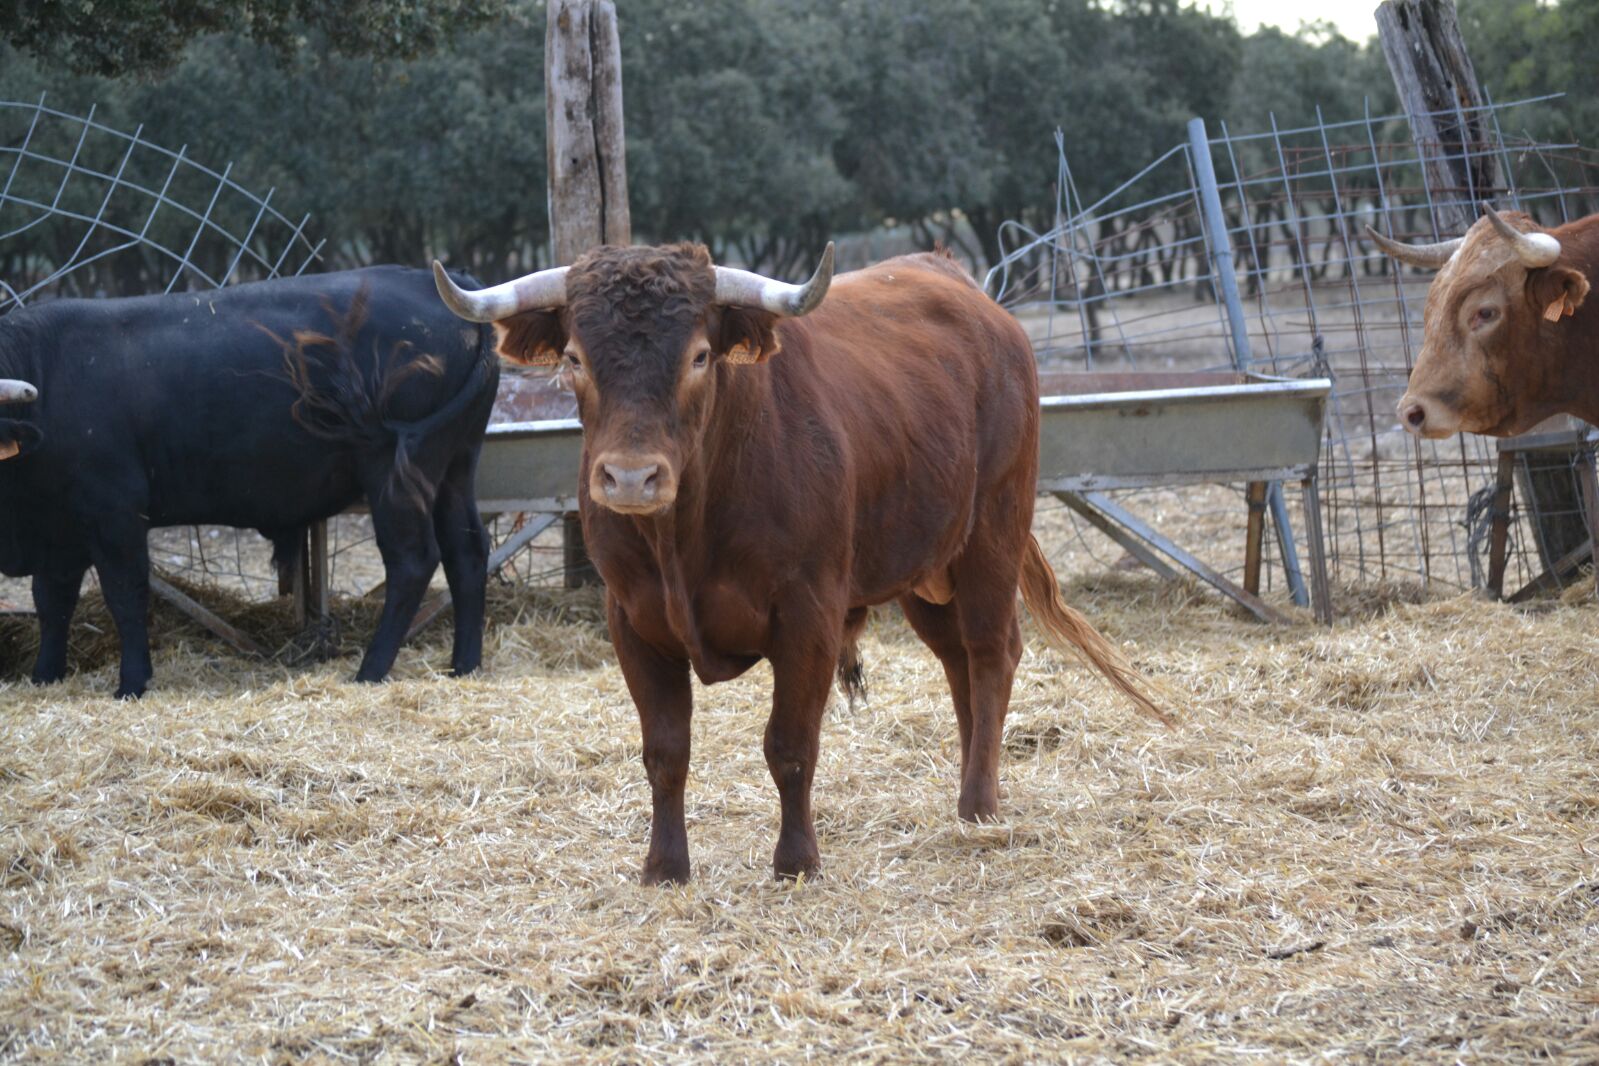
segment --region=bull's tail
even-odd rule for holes
[[[1141,710],[1169,727],[1174,725],[1174,719],[1159,707],[1145,691],[1147,683],[1119,650],[1097,631],[1087,619],[1064,601],[1055,575],[1036,539],[1030,536],[1021,569],[1020,591],[1025,604],[1052,644],[1059,649],[1080,655]]]
[[[356,293],[347,312],[340,313],[328,302],[323,303],[333,328],[330,334],[298,329],[288,341],[261,326],[283,349],[284,375],[297,394],[290,412],[295,422],[315,438],[369,451],[393,447],[394,459],[385,492],[423,507],[427,494],[426,478],[411,459],[417,445],[439,426],[449,423],[480,397],[487,380],[496,369],[491,352],[481,343],[472,375],[446,404],[422,419],[407,423],[384,417],[396,389],[416,374],[442,378],[445,364],[437,356],[415,352],[409,342],[400,342],[386,354],[373,345],[370,370],[363,368],[357,354],[357,338],[367,318],[370,293],[365,284]]]

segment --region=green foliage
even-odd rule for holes
[[[1391,82],[1375,43],[1356,44],[1315,23],[1291,35],[1269,28],[1244,38],[1231,20],[1174,0],[629,0],[620,6],[631,200],[637,240],[704,239],[718,255],[772,271],[799,272],[827,236],[888,224],[909,227],[919,243],[941,238],[991,260],[1002,219],[1047,224],[1056,176],[1052,131],[1064,129],[1080,194],[1092,202],[1180,139],[1187,118],[1228,119],[1238,131],[1312,124],[1318,103],[1329,119],[1393,109]],[[543,77],[544,6],[537,0],[196,0],[182,4],[149,0],[0,0],[0,98],[32,100],[44,89],[67,111],[99,103],[100,120],[219,164],[232,159],[238,179],[290,213],[311,212],[334,265],[379,260],[419,263],[439,252],[489,278],[537,266],[547,254]],[[1562,88],[1574,93],[1557,136],[1592,134],[1599,119],[1599,71],[1584,51],[1599,31],[1599,0],[1461,0],[1461,18],[1481,77],[1499,98]]]
[[[1560,91],[1569,94],[1561,106],[1527,115],[1528,133],[1541,139],[1571,139],[1591,144],[1599,133],[1599,67],[1594,58],[1594,42],[1599,39],[1599,0],[1563,0],[1558,4],[1540,0],[1460,0],[1457,10],[1479,80],[1499,101]]]
[[[5,0],[0,3],[0,40],[42,57],[64,63],[73,71],[109,77],[156,74],[172,67],[192,39],[209,34],[229,34],[264,44],[286,56],[303,44],[308,35],[320,35],[343,54],[412,57],[437,49],[461,30],[476,28],[506,14],[509,0],[305,0]]]

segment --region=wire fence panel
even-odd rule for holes
[[[319,269],[324,242],[308,233],[309,215],[287,215],[273,201],[273,190],[257,195],[237,180],[230,163],[217,170],[192,157],[185,146],[172,150],[144,139],[141,128],[128,132],[99,123],[92,108],[82,116],[54,109],[42,95],[36,102],[0,101],[0,316],[32,303],[68,296],[92,297],[203,290]],[[215,526],[161,528],[150,533],[151,562],[162,571],[223,586],[252,600],[277,596],[280,585],[268,542],[253,532]],[[343,515],[329,521],[330,587],[347,595],[365,594],[381,585],[384,575],[367,516]],[[540,538],[512,560],[508,574],[546,581],[562,571],[558,534]],[[22,607],[29,600],[25,581],[0,582],[0,606]],[[517,525],[518,516],[503,516],[489,524],[495,538]]]
[[[32,301],[59,296],[123,295],[217,288],[232,282],[299,274],[316,261],[323,242],[312,242],[305,231],[309,216],[293,219],[272,206],[272,190],[260,197],[233,180],[231,163],[218,172],[188,156],[186,147],[174,151],[144,140],[141,127],[129,133],[98,123],[93,109],[81,116],[50,108],[43,97],[35,102],[0,101],[0,315]]]
[[[1470,502],[1490,494],[1498,463],[1494,441],[1469,434],[1443,441],[1421,441],[1402,432],[1394,412],[1422,337],[1421,315],[1431,275],[1398,266],[1368,240],[1365,225],[1401,240],[1433,241],[1455,236],[1438,228],[1441,210],[1460,204],[1474,217],[1483,201],[1523,210],[1551,226],[1599,209],[1599,155],[1573,144],[1544,143],[1505,134],[1521,126],[1517,117],[1556,98],[1543,97],[1481,107],[1493,138],[1451,150],[1413,140],[1404,115],[1366,116],[1296,128],[1238,134],[1222,124],[1205,139],[1225,222],[1225,243],[1213,249],[1203,207],[1205,191],[1192,146],[1179,143],[1100,200],[1086,204],[1077,193],[1064,137],[1057,132],[1058,174],[1053,226],[1043,234],[1011,222],[1002,229],[1003,258],[990,272],[986,284],[1028,326],[1043,366],[1054,369],[1243,370],[1290,376],[1329,375],[1335,382],[1321,460],[1322,506],[1332,578],[1345,586],[1377,582],[1470,587],[1481,582],[1487,513]],[[1463,158],[1494,163],[1460,170],[1497,173],[1497,186],[1434,189],[1425,162]],[[1512,527],[1511,576],[1529,580],[1542,569],[1534,529],[1521,518]],[[1242,321],[1230,317],[1213,262],[1218,250],[1230,250]]]

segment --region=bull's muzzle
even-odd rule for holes
[[[1401,427],[1411,435],[1431,439],[1448,437],[1460,429],[1460,420],[1457,414],[1436,401],[1407,392],[1398,401],[1396,412]]]
[[[677,486],[675,472],[666,457],[658,454],[635,455],[607,452],[595,458],[590,473],[590,498],[608,508],[622,514],[649,515],[659,514],[669,509],[675,501]]]

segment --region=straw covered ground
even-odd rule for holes
[[[636,722],[591,594],[499,589],[481,677],[447,680],[447,626],[403,654],[395,682],[368,688],[347,683],[371,612],[345,603],[345,657],[308,667],[247,661],[159,610],[155,685],[142,703],[113,702],[114,652],[102,606],[89,596],[72,679],[54,689],[0,688],[0,1059],[67,1062],[762,1061],[918,1059],[1248,1061],[1599,1059],[1599,609],[1587,593],[1522,609],[1462,597],[1343,595],[1339,626],[1271,629],[1239,618],[1212,594],[1090,564],[1058,529],[1051,539],[1072,599],[1176,697],[1183,724],[1170,732],[1139,716],[1031,633],[1006,733],[1003,823],[971,828],[955,819],[956,732],[941,671],[894,612],[879,612],[865,638],[870,705],[830,710],[816,792],[824,877],[793,886],[769,878],[777,805],[760,751],[770,671],[699,692],[688,810],[695,883],[666,891],[636,885],[649,814]],[[26,626],[0,627],[0,658],[13,678],[29,652]],[[269,630],[274,608],[254,608],[248,624]]]

